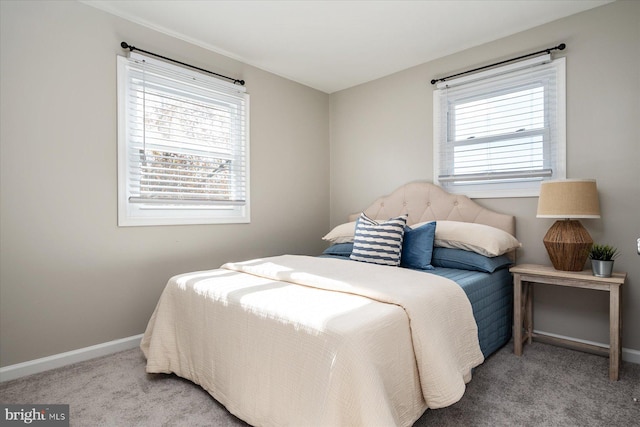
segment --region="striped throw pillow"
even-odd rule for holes
[[[366,262],[385,265],[396,266],[400,264],[403,239],[407,216],[405,215],[390,219],[380,223],[371,219],[362,212],[356,224],[353,249],[349,259]]]

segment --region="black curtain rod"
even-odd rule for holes
[[[448,76],[443,78],[437,79],[432,79],[430,84],[434,84],[438,82],[443,82],[449,79],[463,75],[468,74],[482,70],[500,65],[511,62],[519,60],[544,53],[550,54],[549,53],[554,50],[563,50],[567,47],[565,43],[562,43],[557,46],[549,48],[536,52],[517,57],[492,64],[470,70]]]
[[[245,81],[243,80],[236,79],[213,72],[188,64],[169,58],[160,55],[144,50],[134,47],[123,41],[120,46],[124,49],[128,49],[132,52],[136,50],[159,58],[191,68],[210,74],[229,80],[236,84],[243,86],[245,85]]]

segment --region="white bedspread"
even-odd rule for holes
[[[463,290],[449,279],[412,270],[325,258],[287,255],[224,265],[221,269],[179,275],[170,280],[150,320],[141,344],[150,373],[174,373],[198,383],[237,416],[256,426],[371,426],[412,425],[427,407],[438,408],[453,404],[461,398],[473,368],[483,362],[471,306]]]

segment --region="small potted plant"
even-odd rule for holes
[[[604,244],[593,244],[589,252],[589,257],[591,260],[593,275],[599,277],[611,277],[613,269],[614,259],[619,255],[617,248]]]

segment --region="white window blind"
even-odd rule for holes
[[[119,115],[119,225],[140,225],[249,222],[248,96],[243,88],[206,75],[144,56],[132,53],[129,58],[118,57]]]
[[[459,84],[442,84],[443,88],[434,92],[434,181],[453,193],[462,193],[475,197],[505,197],[537,195],[540,180],[565,178],[564,83],[564,57],[550,63],[513,71],[491,70],[493,75],[482,79]]]

